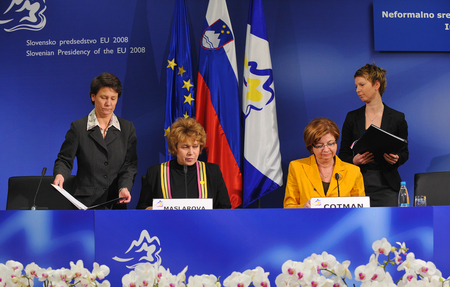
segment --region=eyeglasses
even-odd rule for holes
[[[312,146],[317,149],[322,149],[326,146],[331,149],[333,147],[338,143],[335,141],[330,143],[324,144],[315,145],[313,144]]]

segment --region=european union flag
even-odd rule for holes
[[[178,118],[182,117],[186,118],[190,117],[194,117],[195,108],[194,87],[193,71],[192,71],[190,35],[187,12],[185,0],[176,0],[173,19],[171,39],[169,57],[168,55],[166,72],[167,76],[166,81],[166,88],[167,92],[166,99],[165,132],[165,136],[167,135],[173,122]],[[172,156],[168,153],[166,141],[166,161],[170,160]]]

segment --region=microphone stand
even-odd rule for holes
[[[339,184],[340,175],[341,174],[337,173],[336,172],[335,177],[337,181],[338,195],[338,197],[340,197],[340,193]]]
[[[187,165],[185,164],[184,163],[183,167],[185,179],[185,190],[186,198],[188,198],[188,194],[187,183]]]
[[[46,173],[47,169],[45,166],[42,171],[42,174],[36,191],[33,202],[33,207],[32,205],[31,210],[35,210],[37,209],[36,202],[37,197],[40,187],[42,180]]]

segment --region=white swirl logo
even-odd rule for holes
[[[3,29],[7,32],[12,32],[22,30],[38,31],[44,28],[46,24],[46,18],[44,12],[46,9],[45,0],[33,1],[33,3],[29,0],[12,0],[9,6],[0,18],[0,25],[4,25],[8,27]]]
[[[114,260],[118,262],[126,263],[126,267],[130,269],[134,269],[137,265],[148,262],[152,264],[156,264],[160,265],[162,260],[159,254],[161,251],[161,245],[158,237],[155,236],[153,237],[150,236],[147,230],[142,230],[140,236],[138,240],[133,240],[128,249],[125,253],[128,256],[124,257],[120,257],[116,256],[112,258]]]

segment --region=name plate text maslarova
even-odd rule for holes
[[[191,198],[177,198],[175,199],[153,199],[153,210],[202,210],[213,209],[213,203],[212,198],[199,199]]]
[[[370,207],[370,199],[367,195],[363,197],[315,197],[311,198],[311,208],[357,208]]]

